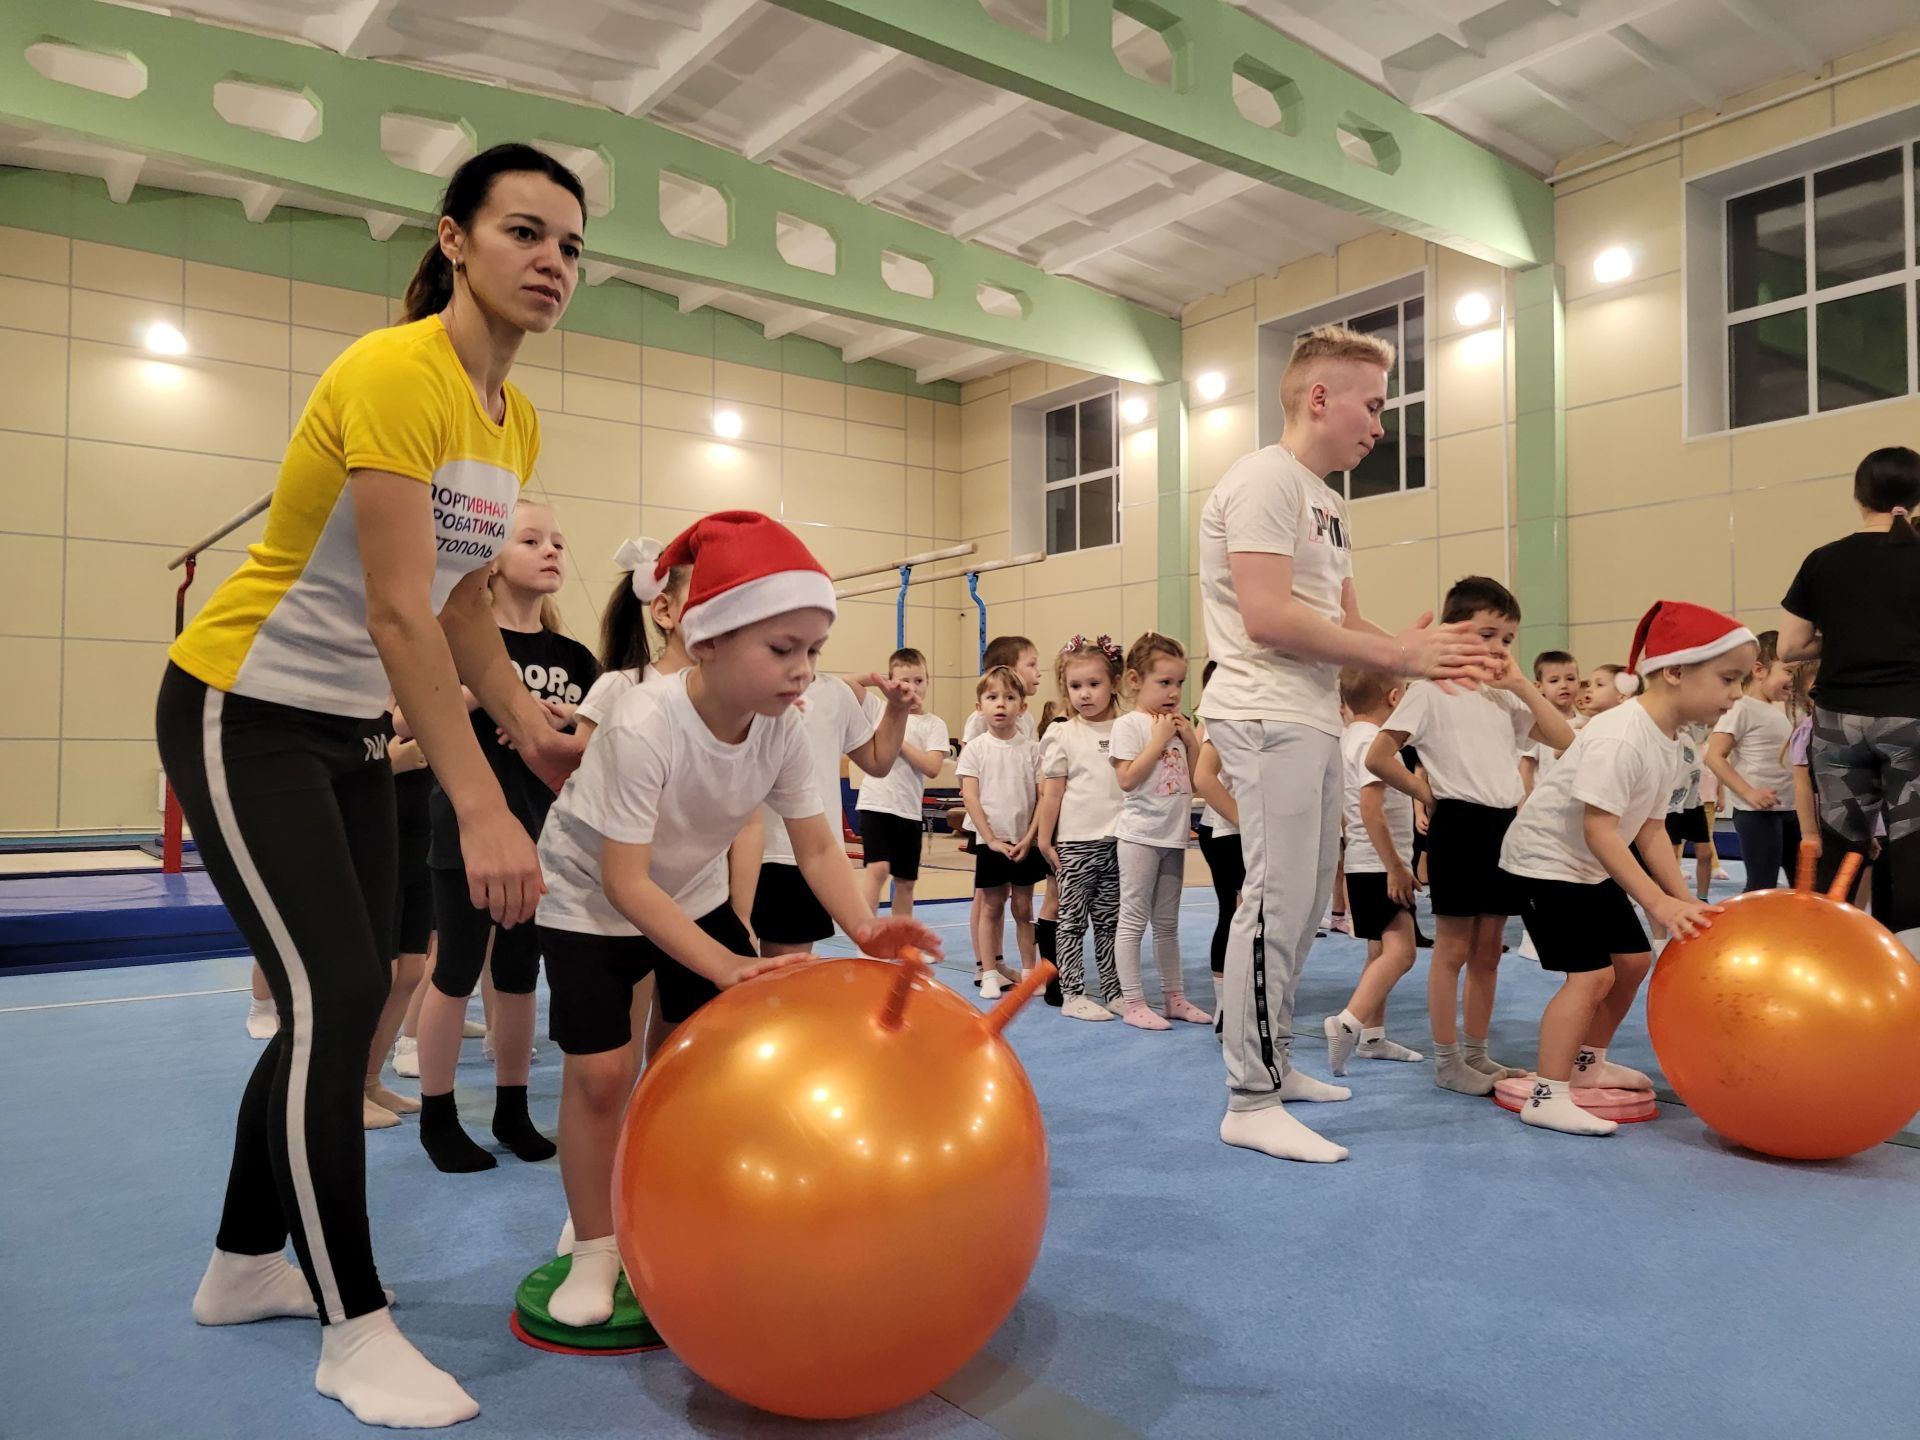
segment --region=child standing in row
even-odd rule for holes
[[[1719,719],[1709,740],[1706,762],[1731,800],[1734,828],[1740,842],[1747,892],[1774,888],[1797,855],[1801,833],[1792,805],[1792,777],[1784,757],[1794,727],[1780,704],[1793,686],[1792,669],[1777,656],[1777,631],[1768,630],[1756,636],[1757,652],[1744,695]]]
[[[1005,974],[999,963],[1006,911],[1010,899],[1023,973],[1036,964],[1032,889],[1046,873],[1046,860],[1036,846],[1040,750],[1031,734],[1021,734],[1019,723],[1026,713],[1027,691],[1019,676],[1006,667],[995,667],[982,676],[976,687],[977,711],[982,727],[966,744],[955,770],[975,836],[975,914],[973,937],[983,999],[999,999]]]
[[[1204,721],[1198,721],[1195,730],[1200,739],[1200,754],[1193,773],[1194,792],[1205,802],[1195,836],[1208,867],[1216,902],[1216,921],[1210,945],[1210,969],[1214,985],[1217,1012],[1224,976],[1227,944],[1245,880],[1245,866],[1240,834],[1238,805],[1227,786],[1218,749],[1207,736]],[[1203,670],[1203,693],[1218,665],[1211,659]]]
[[[1576,658],[1568,652],[1549,649],[1537,655],[1533,663],[1534,685],[1576,732],[1585,722],[1576,707],[1583,686]],[[1545,776],[1562,752],[1536,742],[1523,750],[1520,762],[1526,791],[1530,792]]]
[[[1598,715],[1588,724],[1506,834],[1500,861],[1521,896],[1523,918],[1547,968],[1566,977],[1541,1018],[1537,1080],[1519,1118],[1528,1125],[1581,1135],[1610,1135],[1618,1125],[1584,1110],[1571,1098],[1574,1086],[1652,1089],[1648,1076],[1606,1060],[1607,1048],[1651,965],[1651,948],[1632,908],[1637,901],[1657,924],[1685,938],[1706,927],[1714,909],[1690,894],[1665,837],[1665,816],[1686,786],[1675,740],[1683,724],[1712,722],[1733,704],[1756,651],[1753,633],[1725,616],[1694,604],[1661,601],[1642,618],[1633,642],[1629,683],[1641,694]]]
[[[1436,1084],[1461,1093],[1485,1097],[1499,1078],[1525,1073],[1488,1058],[1486,1048],[1496,992],[1505,921],[1519,906],[1498,865],[1502,840],[1524,795],[1518,755],[1533,740],[1562,751],[1573,743],[1572,727],[1513,664],[1510,649],[1521,617],[1518,602],[1504,584],[1474,575],[1457,582],[1445,597],[1443,623],[1465,622],[1491,653],[1496,672],[1482,689],[1449,693],[1429,682],[1413,683],[1371,744],[1365,765],[1371,774],[1429,807],[1428,864],[1437,935],[1429,970],[1428,1001],[1436,1054]],[[1398,753],[1410,741],[1417,746],[1427,774],[1423,781],[1410,774]],[[1465,973],[1465,1032],[1456,1039],[1462,969]]]
[[[1010,670],[1020,682],[1027,699],[1038,693],[1040,682],[1039,656],[1037,648],[1026,636],[1006,635],[989,639],[981,659],[981,677],[998,667]],[[964,723],[961,737],[963,747],[986,729],[985,718],[977,706]],[[1016,728],[1024,738],[1038,740],[1036,720],[1029,711],[1022,710]],[[962,828],[967,837],[965,848],[969,854],[977,853],[978,845],[973,816],[964,814]],[[969,935],[979,931],[984,903],[976,893],[970,910]],[[993,962],[1003,982],[1011,983],[1018,977],[1005,967],[1003,954],[996,948]],[[983,983],[984,970],[976,972],[974,983],[977,987]]]
[[[892,880],[891,914],[903,917],[912,916],[924,835],[923,800],[927,781],[938,777],[948,753],[949,731],[943,718],[926,712],[927,662],[920,650],[902,647],[888,657],[888,679],[904,687],[911,703],[899,755],[885,776],[867,778],[860,787],[857,802],[868,904],[877,911],[882,890]],[[879,695],[866,697],[867,717],[879,725],[885,703]]]
[[[637,979],[653,974],[667,1021],[680,1023],[719,991],[767,969],[727,895],[724,858],[737,833],[765,805],[787,822],[798,875],[865,954],[887,957],[910,945],[937,957],[939,940],[915,921],[873,919],[845,856],[837,822],[823,813],[810,742],[793,700],[807,689],[837,609],[831,580],[794,534],[762,514],[735,511],[706,516],[666,547],[647,582],[657,595],[675,564],[693,566],[681,625],[695,666],[628,691],[614,706],[552,810],[539,847],[546,890],[538,912],[540,944],[549,962],[550,1032],[564,1057],[560,1122],[561,1171],[577,1232],[571,1269],[550,1302],[554,1319],[575,1327],[602,1324],[610,1317],[621,1264],[612,1224],[612,1168],[620,1118],[632,1087],[630,998]]]
[[[1092,641],[1076,634],[1062,649],[1056,663],[1056,683],[1067,704],[1068,717],[1048,730],[1042,748],[1043,785],[1037,831],[1039,849],[1054,868],[1058,911],[1056,942],[1064,1016],[1094,1022],[1111,1020],[1121,989],[1115,960],[1116,926],[1119,912],[1120,876],[1115,828],[1124,800],[1110,758],[1110,742],[1117,719],[1122,660],[1119,649],[1105,634]],[[1098,999],[1087,993],[1084,972],[1085,933],[1091,925],[1099,987]]]
[[[1166,1030],[1170,1019],[1209,1025],[1213,1017],[1186,999],[1178,942],[1178,923],[1191,818],[1191,768],[1199,745],[1191,723],[1178,709],[1188,667],[1184,650],[1176,639],[1150,631],[1135,641],[1126,658],[1126,682],[1137,707],[1114,723],[1109,756],[1125,799],[1115,828],[1120,871],[1120,910],[1116,932],[1116,953],[1125,1022],[1143,1030]],[[1141,976],[1141,940],[1151,922],[1165,1018],[1153,1012],[1144,1001]]]
[[[1346,865],[1349,907],[1354,936],[1367,942],[1367,965],[1344,1010],[1324,1022],[1332,1074],[1344,1075],[1348,1058],[1418,1062],[1422,1054],[1385,1038],[1385,1009],[1390,991],[1411,968],[1415,958],[1414,877],[1409,864],[1414,829],[1412,798],[1388,787],[1366,769],[1366,759],[1377,736],[1404,693],[1395,677],[1382,672],[1347,669],[1340,674],[1341,703],[1351,717],[1341,739],[1341,757],[1345,793]]]

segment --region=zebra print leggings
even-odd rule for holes
[[[1061,989],[1068,995],[1084,993],[1085,982],[1083,957],[1084,931],[1092,924],[1101,1003],[1110,1005],[1121,994],[1115,959],[1115,934],[1119,910],[1119,874],[1117,841],[1109,838],[1095,841],[1062,842],[1056,847],[1059,858],[1057,952]]]

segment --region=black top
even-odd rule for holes
[[[1839,713],[1879,718],[1920,716],[1920,546],[1894,546],[1884,533],[1859,532],[1817,548],[1806,557],[1781,604],[1790,613],[1813,624],[1822,636],[1820,668],[1813,694],[1820,707]]]
[[[591,652],[575,640],[549,631],[523,632],[501,629],[506,651],[523,683],[536,698],[577,705],[598,676],[598,665]],[[520,819],[530,836],[537,839],[555,794],[497,737],[498,723],[482,708],[471,713],[475,735],[494,772],[510,810]],[[457,819],[450,799],[436,783],[432,796],[432,839],[428,864],[439,869],[463,868]]]

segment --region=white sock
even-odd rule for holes
[[[1363,1059],[1419,1062],[1425,1058],[1422,1053],[1386,1038],[1384,1026],[1364,1028],[1357,1054]]]
[[[251,1000],[246,1020],[246,1030],[251,1038],[262,1040],[270,1039],[277,1033],[279,1022],[274,1002],[270,998],[264,1001],[256,999]]]
[[[589,1240],[575,1239],[572,1250],[572,1266],[567,1276],[555,1290],[549,1302],[548,1311],[554,1320],[569,1326],[581,1327],[605,1324],[612,1316],[614,1292],[622,1268],[616,1237],[608,1236]]]
[[[1472,1066],[1461,1053],[1458,1043],[1435,1043],[1435,1079],[1438,1086],[1460,1093],[1476,1096],[1485,1096],[1492,1093],[1496,1081],[1494,1076]]]
[[[1529,1098],[1519,1113],[1523,1123],[1576,1135],[1599,1136],[1610,1135],[1618,1128],[1617,1123],[1591,1114],[1577,1105],[1571,1098],[1571,1082],[1537,1078]]]
[[[478,1416],[479,1406],[450,1374],[433,1365],[395,1326],[390,1311],[383,1309],[324,1327],[321,1356],[315,1375],[315,1388],[320,1394],[339,1400],[361,1423],[399,1428],[441,1428]]]
[[[1279,1092],[1282,1102],[1331,1102],[1348,1100],[1352,1094],[1349,1088],[1328,1083],[1294,1069],[1289,1065],[1285,1070]]]
[[[1329,1163],[1344,1160],[1348,1155],[1348,1149],[1323,1138],[1277,1105],[1253,1111],[1228,1111],[1220,1125],[1220,1138],[1227,1144],[1260,1152],[1276,1158],[1317,1163]]]
[[[567,1255],[572,1252],[575,1241],[575,1229],[573,1219],[569,1210],[554,1249],[556,1256]]]
[[[210,1326],[246,1323],[275,1318],[318,1319],[318,1309],[303,1273],[280,1252],[258,1256],[234,1254],[215,1249],[195,1295],[192,1308],[197,1323]],[[382,1290],[389,1305],[396,1299],[392,1289]]]
[[[1336,1016],[1328,1017],[1322,1026],[1327,1039],[1330,1070],[1335,1076],[1344,1076],[1346,1064],[1365,1032],[1350,1009],[1344,1009]]]
[[[1577,1057],[1572,1082],[1575,1086],[1647,1090],[1654,1089],[1651,1078],[1638,1070],[1607,1060],[1607,1047],[1582,1047]]]
[[[998,999],[1001,995],[1001,975],[997,969],[990,969],[983,973],[980,986],[980,994],[983,999]]]

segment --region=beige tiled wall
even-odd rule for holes
[[[391,322],[386,298],[0,227],[0,472],[9,502],[0,516],[0,655],[17,681],[0,700],[0,831],[142,829],[158,823],[151,709],[172,627],[173,575],[165,560],[272,487],[287,437],[319,372],[358,334]],[[834,572],[888,561],[958,539],[962,512],[960,407],[572,333],[529,340],[513,377],[540,409],[545,445],[531,492],[549,497],[570,540],[574,566],[561,601],[571,632],[593,644],[618,541],[639,532],[667,538],[704,512],[736,505],[784,517]],[[835,669],[881,666],[896,637],[892,596],[848,600],[825,657]],[[262,526],[257,519],[208,554],[189,597],[189,613],[212,592]],[[914,590],[907,639],[937,657],[952,635],[930,590]],[[183,329],[193,353],[179,363],[158,361],[139,346],[145,326],[163,318]],[[712,413],[722,404],[741,413],[745,432],[732,444],[712,438]]]

